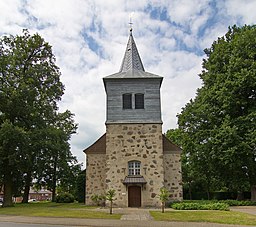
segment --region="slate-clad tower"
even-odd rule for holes
[[[107,97],[106,132],[100,139],[91,146],[85,150],[87,157],[87,183],[86,187],[87,193],[86,198],[89,205],[91,202],[90,196],[93,194],[101,194],[110,189],[116,189],[116,194],[115,205],[121,207],[160,206],[158,195],[162,186],[168,188],[171,194],[170,200],[180,200],[182,196],[180,154],[181,150],[162,135],[161,103],[160,98],[160,89],[163,77],[149,73],[145,71],[132,35],[131,29],[127,46],[120,70],[118,73],[103,78]]]

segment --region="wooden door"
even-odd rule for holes
[[[141,187],[139,186],[132,186],[128,187],[128,207],[141,207]]]

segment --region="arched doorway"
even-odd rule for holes
[[[141,187],[139,186],[129,186],[128,189],[128,207],[141,207]]]

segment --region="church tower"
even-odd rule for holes
[[[90,195],[94,192],[98,192],[102,194],[110,189],[114,189],[116,193],[115,205],[121,207],[134,207],[161,206],[158,195],[161,187],[166,187],[170,192],[170,200],[178,200],[182,199],[180,148],[170,142],[162,133],[160,89],[163,77],[146,72],[143,65],[133,37],[131,28],[128,42],[122,64],[119,72],[103,78],[107,99],[106,124],[106,133],[96,142],[91,146],[85,150],[87,157],[87,183],[86,187],[88,204],[90,204]]]

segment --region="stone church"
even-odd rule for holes
[[[124,57],[119,72],[103,78],[107,98],[106,125],[106,133],[99,138],[94,144],[84,150],[86,157],[86,204],[92,205],[91,196],[95,194],[99,195],[103,195],[110,189],[114,189],[116,193],[114,205],[120,207],[157,207],[161,205],[159,198],[160,188],[164,187],[168,189],[170,193],[170,200],[182,200],[181,153],[181,149],[165,137],[162,132],[160,89],[163,77],[150,73],[145,71],[134,40],[131,29]]]

